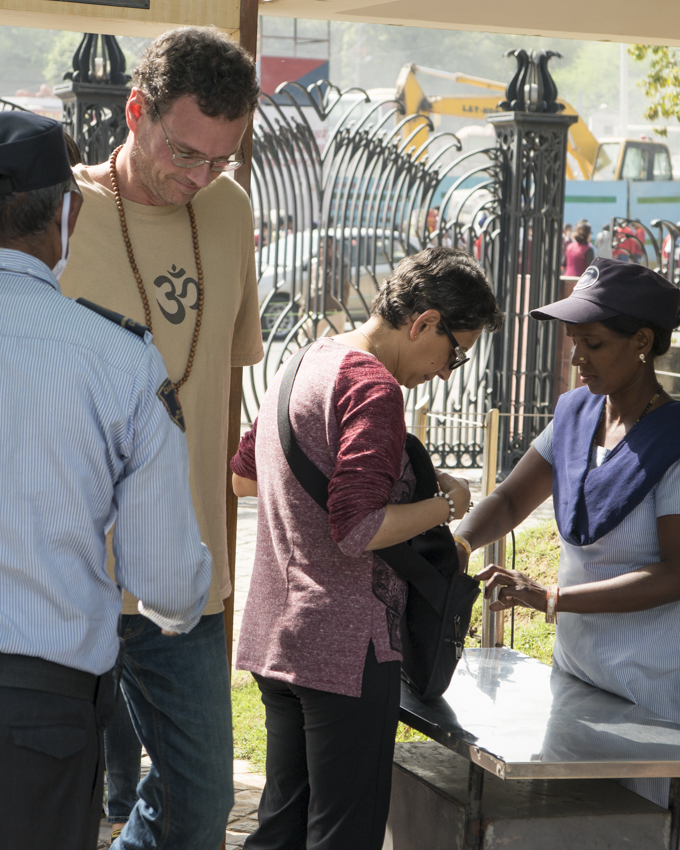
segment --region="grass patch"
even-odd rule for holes
[[[260,699],[259,689],[249,673],[236,672],[232,684],[232,704],[234,735],[234,758],[250,761],[253,771],[265,773],[266,745],[265,712]],[[556,583],[560,547],[555,522],[550,519],[517,534],[516,569],[546,585]],[[545,623],[544,614],[518,606],[515,610],[514,648],[551,665],[555,634],[554,627]],[[482,602],[480,597],[475,604],[471,621],[471,635],[466,642],[468,646],[480,645],[481,639]],[[396,738],[397,742],[428,741],[428,737],[399,722]],[[474,576],[483,567],[483,555],[478,551],[471,560],[469,571]],[[504,644],[510,646],[510,610],[505,615]],[[512,550],[509,538],[506,554],[506,568],[512,568]]]
[[[232,683],[232,705],[234,748],[234,758],[248,761],[254,771],[261,774],[265,773],[266,748],[265,710],[260,698],[260,690],[250,674],[240,671],[235,673]]]
[[[426,736],[411,727],[399,722],[395,740],[398,743],[406,743],[420,741],[426,741],[431,740]]]
[[[255,772],[264,774],[266,762],[266,742],[265,711],[261,701],[259,688],[250,675],[237,672],[232,683],[232,702],[234,749],[234,758],[247,760]],[[397,729],[396,742],[429,741],[426,736],[400,722]]]
[[[560,546],[555,520],[546,520],[516,535],[516,550],[515,569],[546,585],[556,583]],[[547,624],[543,613],[517,606],[514,610],[514,648],[547,664],[551,664],[555,633],[554,626]],[[482,599],[481,594],[474,606],[468,645],[481,644]],[[471,560],[469,571],[472,576],[483,567],[483,552],[477,552]],[[504,642],[507,647],[511,645],[511,611],[507,611],[505,615]],[[506,549],[506,569],[512,569],[512,544],[509,537]]]

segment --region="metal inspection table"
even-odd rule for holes
[[[477,850],[482,835],[481,806],[485,770],[503,779],[572,779],[662,777],[671,778],[670,810],[671,814],[670,850],[680,849],[680,726],[615,695],[589,685],[576,678],[511,649],[466,649],[445,695],[425,704],[406,683],[402,683],[401,720],[469,761],[468,797],[465,815],[465,850]]]

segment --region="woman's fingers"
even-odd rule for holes
[[[490,609],[497,611],[509,608],[516,604],[538,610],[546,611],[547,591],[545,587],[527,576],[517,571],[504,570],[496,565],[490,565],[478,573],[474,578],[485,582],[484,594],[487,599],[493,595],[494,591],[498,590],[498,598],[490,604]]]
[[[440,470],[436,470],[438,480],[441,490],[449,495],[454,503],[454,518],[459,519],[464,517],[468,509],[470,502],[470,494],[469,483],[466,479],[458,478]]]
[[[509,572],[494,564],[492,564],[485,567],[474,576],[474,578],[481,581],[485,581],[492,577],[496,572],[503,573],[507,573]]]

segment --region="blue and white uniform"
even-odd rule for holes
[[[560,611],[553,657],[554,665],[590,684],[616,694],[676,723],[680,723],[680,602],[672,602],[648,610],[626,613],[578,614]],[[656,519],[668,515],[680,515],[680,461],[673,464],[639,504],[614,528],[591,544],[580,546],[573,545],[560,536],[559,587],[566,587],[607,580],[661,560]],[[669,780],[624,780],[622,784],[667,808]],[[532,445],[547,462],[553,464],[552,440],[553,426],[551,421]],[[598,446],[593,455],[592,466],[599,466],[610,451]]]
[[[147,331],[143,339],[62,295],[52,271],[37,258],[12,250],[0,250],[0,611],[0,653],[34,656],[98,675],[113,668],[118,651],[117,627],[123,587],[140,599],[139,611],[162,628],[187,633],[198,621],[206,604],[211,574],[211,557],[201,539],[190,496],[186,439],[159,391],[167,380],[166,368]],[[106,532],[115,521],[116,584],[106,575]]]

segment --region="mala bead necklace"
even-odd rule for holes
[[[116,177],[116,161],[119,153],[123,146],[121,145],[112,152],[109,161],[109,172],[116,204],[118,211],[124,240],[130,265],[137,283],[143,306],[146,326],[152,331],[152,324],[150,307],[148,297],[139,271],[136,263],[128,231],[122,199]],[[204,302],[204,282],[195,216],[191,203],[187,203],[187,209],[190,221],[194,254],[197,273],[198,299],[195,325],[185,372],[179,381],[173,384],[176,392],[189,379],[193,365],[201,326]]]

